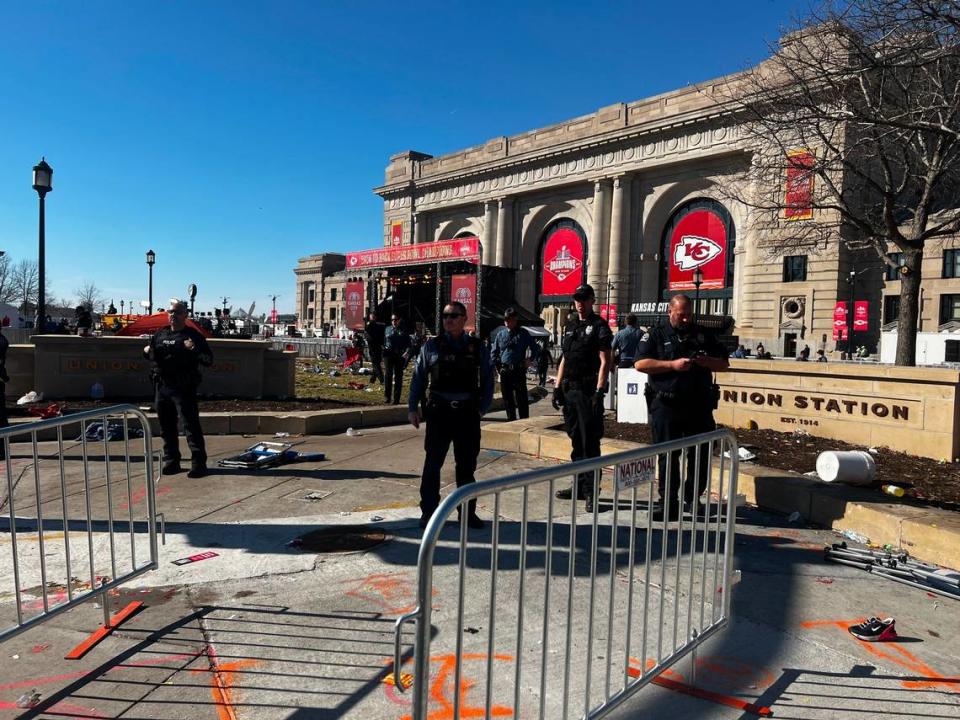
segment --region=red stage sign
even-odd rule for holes
[[[843,301],[837,301],[835,305],[833,320],[833,338],[835,341],[842,338],[846,339],[848,334],[847,323],[847,304]]]
[[[541,291],[542,295],[559,297],[572,296],[577,287],[583,284],[584,256],[583,243],[578,233],[570,228],[560,228],[552,233],[544,245],[542,261]]]
[[[479,262],[479,240],[475,236],[450,240],[411,245],[376,249],[351,253],[347,253],[346,260],[347,269],[352,271],[367,268],[412,265],[428,263],[456,261],[465,261],[475,263]]]
[[[868,329],[868,323],[869,301],[855,301],[854,306],[854,313],[853,328],[854,332],[866,332]]]
[[[391,244],[394,246],[398,246],[402,245],[403,235],[403,220],[397,220],[392,222],[391,227]]]
[[[344,298],[345,302],[344,317],[344,325],[349,328],[354,329],[362,329],[364,326],[364,281],[353,281],[345,283]]]
[[[813,197],[814,175],[812,170],[815,160],[814,154],[807,150],[800,150],[787,153],[787,163],[784,218],[788,220],[806,220],[813,218]]]
[[[476,274],[458,274],[451,276],[451,301],[457,301],[463,304],[467,310],[467,315],[465,327],[466,331],[476,330]]]
[[[703,209],[690,212],[679,221],[673,231],[670,241],[669,291],[695,290],[694,273],[698,267],[703,275],[701,289],[721,289],[725,287],[727,264],[727,233],[725,221],[714,211]]]

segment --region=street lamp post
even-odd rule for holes
[[[151,249],[146,254],[146,262],[148,266],[148,299],[149,305],[147,309],[149,314],[153,312],[153,282],[152,278],[153,270],[153,266],[156,260],[156,253]]]
[[[38,334],[43,334],[46,314],[45,309],[45,195],[52,190],[52,179],[53,169],[42,159],[33,169],[33,187],[39,195],[39,233],[37,321],[34,327]]]
[[[849,298],[849,303],[846,316],[848,329],[847,354],[847,360],[853,360],[853,353],[852,353],[854,338],[854,315],[855,293],[855,288],[857,272],[853,269],[851,269],[848,276],[848,284],[850,289]]]
[[[695,287],[694,314],[694,325],[697,325],[699,320],[699,298],[700,288],[703,281],[703,270],[698,266],[694,271],[693,276],[693,283]]]

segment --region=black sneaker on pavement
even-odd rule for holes
[[[187,477],[194,479],[201,478],[207,475],[207,470],[206,466],[194,465],[187,473]]]
[[[676,521],[680,518],[680,513],[676,503],[674,501],[669,508],[669,512],[666,516],[669,521]],[[661,506],[652,512],[651,518],[655,522],[663,522],[665,518],[664,508]]]
[[[558,499],[565,500],[570,500],[572,496],[573,492],[572,488],[564,488],[556,491],[554,496]],[[583,500],[587,500],[587,494],[584,492],[577,492],[577,499]]]
[[[181,473],[182,471],[179,461],[171,461],[163,463],[161,471],[161,475],[172,475]]]
[[[862,623],[849,627],[848,630],[853,636],[860,640],[870,642],[893,640],[898,638],[895,628],[895,620],[891,618],[881,620],[875,617],[873,617]]]

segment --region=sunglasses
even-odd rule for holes
[[[463,313],[442,313],[442,318],[446,320],[447,319],[455,319],[459,317],[463,317]]]

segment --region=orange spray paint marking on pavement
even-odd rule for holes
[[[416,592],[410,573],[374,573],[360,579],[349,581],[351,587],[346,591],[345,595],[367,602],[371,602],[377,605],[386,613],[392,615],[404,614],[416,608]]]
[[[449,696],[449,690],[447,686],[451,684],[455,675],[456,655],[431,656],[431,664],[440,664],[437,673],[430,685],[430,696],[432,701],[439,705],[439,708],[429,713],[426,720],[454,720],[454,702]],[[476,681],[468,679],[462,673],[459,691],[460,708],[459,718],[473,718],[486,717],[488,711],[485,707],[468,705],[466,696],[469,690],[476,685]],[[510,707],[494,704],[489,709],[489,716],[494,717],[513,717],[513,711]],[[486,661],[488,656],[484,653],[463,653],[463,661]],[[492,657],[499,662],[513,662],[513,656],[505,654],[496,654]],[[412,720],[412,715],[404,715],[400,720]]]
[[[929,678],[928,680],[901,680],[901,686],[910,689],[936,688],[941,687],[955,693],[960,693],[960,678],[952,678],[941,675],[904,648],[900,643],[886,641],[882,642],[860,641],[848,633],[848,627],[865,622],[865,617],[849,620],[827,620],[802,622],[800,626],[806,629],[827,626],[837,627],[868,652],[880,658],[891,661],[911,672]],[[899,656],[887,651],[886,648],[891,648],[897,652]]]
[[[211,673],[211,695],[216,708],[219,720],[238,720],[234,707],[233,690],[236,673],[250,667],[256,666],[258,661],[247,659],[223,663],[219,662],[213,646],[207,646],[205,653],[209,659],[210,667],[206,669],[195,669],[191,671],[201,673],[207,672]]]

